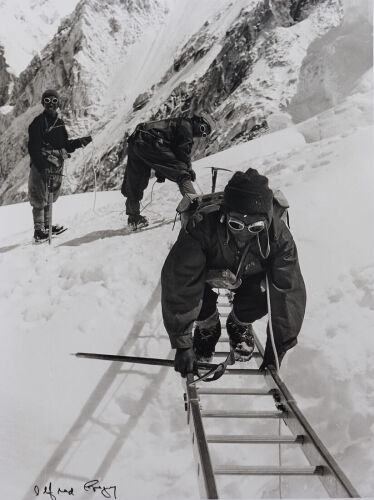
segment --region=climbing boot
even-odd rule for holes
[[[34,232],[34,242],[37,244],[42,243],[48,240],[49,236],[48,233],[40,229],[36,229]]]
[[[206,362],[211,362],[215,351],[215,347],[221,334],[221,325],[219,319],[218,312],[215,312],[212,316],[202,321],[196,321],[193,340],[193,347],[196,355],[197,361]]]
[[[66,229],[63,225],[55,224],[57,225],[52,225],[52,235],[58,235],[65,231],[67,228]],[[49,227],[45,227],[45,231],[48,232],[49,232]]]
[[[129,215],[128,218],[128,225],[134,230],[144,227],[148,226],[149,222],[148,222],[147,218],[139,214],[135,214],[137,215]]]
[[[232,310],[227,318],[226,325],[227,331],[230,341],[230,347],[234,350],[235,360],[238,361],[248,361],[252,356],[254,349],[254,331],[251,323],[245,323],[238,320]]]

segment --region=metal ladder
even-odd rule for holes
[[[191,433],[195,460],[197,464],[197,473],[201,498],[218,499],[216,476],[225,475],[250,476],[278,476],[280,481],[283,476],[317,476],[328,495],[333,498],[359,497],[358,493],[317,435],[300,410],[290,392],[275,371],[266,370],[266,374],[261,373],[258,368],[229,368],[225,372],[225,376],[245,375],[249,377],[263,375],[266,383],[266,388],[234,388],[218,387],[214,384],[194,383],[192,374],[188,375],[184,397],[188,421]],[[280,446],[286,444],[298,445],[309,462],[309,466],[279,466],[213,465],[211,458],[209,445],[214,443],[247,444],[274,444]],[[285,424],[291,433],[290,435],[271,434],[263,435],[250,435],[244,434],[232,435],[206,434],[204,427],[204,420],[209,418],[222,419],[276,419]],[[228,396],[272,396],[276,409],[272,411],[205,410],[201,410],[201,396],[212,396],[217,395],[221,398]],[[259,340],[255,335],[255,351],[253,357],[259,367],[262,361],[264,350]],[[231,310],[230,297],[228,294],[226,303],[217,303],[221,319],[229,315],[223,311]],[[216,352],[215,357],[227,356],[228,352]],[[228,336],[222,336],[219,342],[229,342]]]

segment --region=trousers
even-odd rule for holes
[[[28,189],[29,201],[32,207],[32,211],[34,227],[35,230],[45,230],[43,229],[49,225],[49,202],[48,197],[49,195],[45,178],[32,163],[31,165],[28,183]],[[57,189],[53,194],[53,203],[58,199],[60,193],[60,189]]]
[[[265,273],[260,273],[252,276],[246,276],[242,278],[242,284],[237,289],[233,290],[233,311],[235,316],[240,322],[247,323],[252,323],[266,315],[268,311],[267,305],[266,292],[262,291],[261,283],[265,278]],[[204,321],[213,315],[217,309],[217,301],[218,295],[207,283],[204,290],[203,303],[197,321]]]
[[[128,159],[123,182],[121,188],[121,192],[126,198],[126,211],[127,215],[136,215],[140,213],[140,201],[143,197],[144,191],[148,185],[151,173],[151,168],[155,170],[156,176],[163,177],[177,184],[182,195],[189,193],[197,193],[191,181],[191,175],[188,166],[176,157],[173,151],[168,146],[157,144],[151,144],[142,140],[129,141],[128,154]]]

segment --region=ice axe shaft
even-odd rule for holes
[[[219,170],[232,172],[231,171],[231,170],[223,168],[215,167],[210,167],[212,172],[212,193],[216,192],[215,191],[217,178],[218,172]]]
[[[142,364],[163,366],[170,367],[174,367],[174,361],[172,360],[156,358],[141,357],[114,355],[95,353],[77,352],[79,353],[75,353],[75,357],[94,359],[113,361],[125,362],[129,363]],[[197,368],[210,370],[215,369],[220,365],[210,363],[197,362]]]
[[[51,244],[52,238],[52,223],[53,197],[52,186],[52,182],[51,175],[48,181],[48,206],[49,204],[48,215],[49,219],[48,220],[48,236],[49,244]]]

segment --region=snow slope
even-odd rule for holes
[[[0,0],[0,43],[4,46],[6,59],[11,71],[17,76],[24,70],[35,54],[40,52],[56,32],[59,25],[63,17],[72,12],[79,0],[64,0],[64,2],[57,0]]]
[[[74,488],[75,499],[101,498],[100,492],[83,492],[84,481],[99,478],[104,486],[117,486],[116,498],[199,498],[195,468],[182,397],[183,391],[180,377],[171,369],[77,359],[69,354],[79,351],[99,352],[173,358],[162,323],[159,299],[159,278],[161,266],[178,231],[168,224],[135,234],[125,235],[124,201],[119,192],[63,196],[54,206],[55,219],[71,228],[49,245],[31,246],[32,222],[30,205],[22,204],[0,207],[0,263],[3,279],[0,286],[1,323],[3,344],[0,356],[1,398],[0,434],[2,490],[5,499],[35,498],[35,484],[42,490],[50,482],[55,495],[59,488]],[[374,237],[370,227],[374,186],[372,137],[373,129],[364,112],[372,103],[371,74],[345,101],[314,118],[206,158],[194,164],[200,190],[210,191],[210,166],[244,170],[251,165],[269,177],[271,186],[281,188],[290,202],[291,229],[296,240],[308,294],[307,311],[298,346],[287,355],[280,371],[307,417],[362,496],[374,496],[374,454],[371,446],[374,427],[374,346],[372,336],[374,324]],[[266,498],[279,496],[277,478],[239,479],[230,476],[217,482],[221,498]],[[212,456],[217,463],[277,464],[277,450],[263,445],[224,449],[216,444]],[[145,211],[152,220],[172,217],[180,195],[172,183],[150,185],[144,197]],[[317,480],[302,481],[292,478],[283,481],[282,497],[295,498],[326,497]],[[264,408],[264,401],[234,401],[238,408]],[[283,463],[292,464],[296,459],[290,447],[283,451]],[[224,430],[241,433],[244,423],[231,421]],[[222,188],[231,174],[220,171],[217,188]],[[263,320],[254,326],[264,341],[265,324]],[[220,401],[203,401],[204,407],[218,406]],[[209,422],[212,433],[223,423]],[[258,425],[254,432],[270,430]]]

